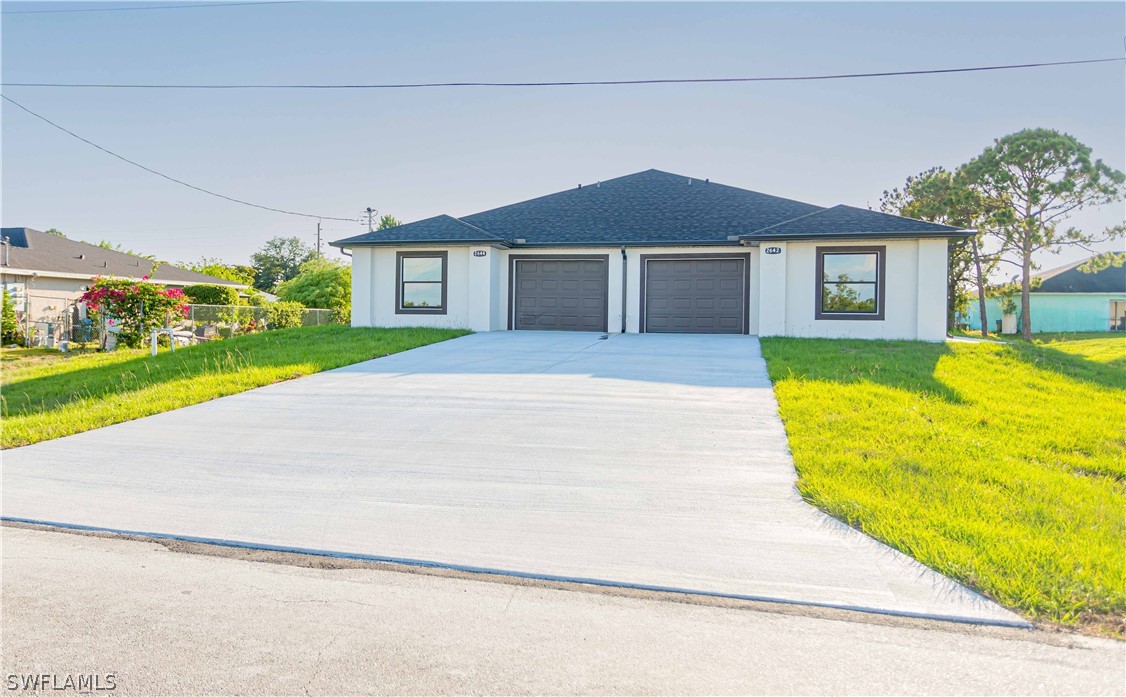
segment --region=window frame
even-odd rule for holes
[[[848,246],[816,247],[815,297],[815,320],[863,321],[868,320],[882,321],[885,317],[886,257],[886,246]],[[841,254],[873,254],[877,255],[876,268],[875,295],[877,308],[875,313],[859,312],[845,312],[825,311],[823,307],[824,259],[826,255]],[[867,285],[873,282],[859,282]]]
[[[395,314],[411,314],[444,315],[448,312],[447,298],[448,280],[448,251],[400,251],[396,253],[395,300]],[[406,258],[441,258],[441,307],[406,307],[402,306],[404,283],[433,283],[437,281],[403,281],[403,263]]]

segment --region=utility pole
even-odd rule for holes
[[[367,216],[368,229],[369,233],[373,231],[373,216],[379,213],[371,207],[367,207],[365,212]]]
[[[319,256],[323,256],[321,249],[321,221],[319,218],[317,222],[316,241],[316,251]]]

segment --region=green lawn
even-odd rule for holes
[[[464,335],[467,331],[416,328],[396,329],[366,329],[333,325],[264,332],[171,351],[163,350],[154,359],[148,349],[66,355],[35,349],[3,349],[0,376],[3,425],[0,446],[7,448],[47,440],[166,411],[282,381]]]
[[[1126,609],[1126,338],[1102,334],[1099,338],[1044,336],[1031,343],[1016,341],[998,344],[845,341],[773,338],[761,341],[799,474],[799,490],[810,503],[1033,619],[1122,634]]]

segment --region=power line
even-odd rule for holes
[[[358,222],[358,220],[296,212],[253,203],[222,194],[197,186],[155,170],[107,149],[75,133],[20,104],[6,95],[0,94],[1,98],[34,117],[63,132],[113,157],[167,180],[194,190],[235,203],[255,208],[283,214],[320,219],[353,222]]]
[[[663,78],[659,79],[531,82],[439,82],[417,83],[336,84],[149,84],[4,82],[0,84],[5,87],[146,89],[177,89],[224,90],[247,89],[261,90],[278,89],[397,89],[471,87],[541,87],[688,84],[811,81],[927,75],[1010,70],[1126,61],[1125,57],[954,68],[857,73],[783,76],[767,76],[712,78]]]
[[[95,12],[140,11],[149,10],[188,9],[261,5],[291,4],[306,1],[304,0],[264,0],[260,2],[243,2],[199,4],[164,5],[105,8],[84,8],[62,9],[32,10],[8,10],[0,11],[1,15],[22,14],[86,13]]]

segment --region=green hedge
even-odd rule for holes
[[[279,301],[265,305],[269,329],[281,329],[302,326],[302,321],[305,309],[299,302]]]
[[[187,285],[182,290],[192,304],[215,305],[240,305],[238,290],[232,287],[212,284]]]

